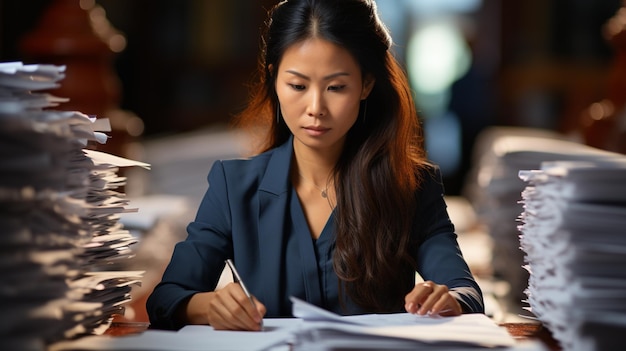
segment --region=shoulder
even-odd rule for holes
[[[263,153],[253,156],[245,158],[239,158],[223,160],[219,161],[226,171],[250,171],[256,169],[262,169],[266,168],[275,150],[273,149]]]
[[[290,143],[286,143],[278,147],[252,157],[217,161],[213,166],[209,176],[209,183],[228,188],[233,190],[238,189],[246,192],[252,187],[268,191],[276,194],[281,193],[287,189],[288,177],[292,153],[292,148]]]
[[[226,179],[237,179],[241,180],[259,178],[264,174],[275,150],[270,150],[261,154],[250,157],[233,159],[221,160],[215,162],[212,168],[212,173],[220,169]]]
[[[418,188],[417,186],[418,193],[428,192],[434,190],[443,193],[443,183],[442,174],[440,168],[435,164],[428,163],[421,166],[416,170],[416,174],[418,182]]]
[[[447,207],[445,203],[445,192],[442,175],[440,169],[437,165],[430,164],[422,167],[418,172],[418,185],[415,194],[415,198],[419,212],[424,213],[428,216],[432,216],[434,212],[439,212],[443,210]]]

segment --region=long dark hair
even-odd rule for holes
[[[406,75],[390,52],[392,42],[389,33],[378,17],[375,1],[369,0],[288,0],[280,3],[271,10],[263,38],[259,69],[260,76],[252,91],[250,103],[236,121],[237,127],[254,128],[264,133],[263,143],[257,151],[261,152],[280,145],[289,138],[290,132],[282,120],[276,118],[278,101],[275,89],[276,71],[285,50],[295,43],[314,37],[322,38],[347,49],[359,63],[363,76],[370,75],[375,78],[375,85],[361,109],[358,120],[348,133],[344,149],[333,173],[337,200],[335,215],[337,236],[333,260],[334,268],[340,280],[340,289],[345,290],[355,303],[372,312],[399,311],[404,303],[404,296],[414,285],[415,263],[410,253],[417,243],[412,242],[410,232],[415,209],[415,191],[420,185],[420,171],[426,164],[421,129]]]

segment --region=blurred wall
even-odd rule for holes
[[[447,175],[447,191],[453,194],[457,192],[467,169],[473,138],[485,127],[491,125],[528,126],[564,132],[575,130],[580,111],[605,95],[608,68],[614,52],[603,38],[602,27],[621,5],[619,0],[590,1],[586,0],[483,0],[480,9],[465,15],[473,24],[468,40],[473,50],[472,68],[453,86],[454,111],[459,115],[466,135],[462,145],[462,166],[457,173]],[[121,107],[137,114],[145,123],[144,137],[148,138],[194,130],[202,127],[223,126],[243,107],[247,96],[246,83],[253,78],[259,44],[259,34],[266,12],[276,1],[264,0],[132,0],[96,0],[106,10],[109,21],[127,37],[127,48],[117,55],[114,63],[123,87]],[[20,37],[31,30],[52,0],[0,0],[0,61],[24,60],[19,48]],[[407,43],[396,42],[402,48]]]

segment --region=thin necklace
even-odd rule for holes
[[[298,173],[299,177],[305,181],[311,184],[317,189],[320,191],[321,195],[323,198],[327,198],[328,194],[327,195],[328,187],[328,186],[324,189],[319,188],[315,183],[309,180],[301,175],[299,171]]]

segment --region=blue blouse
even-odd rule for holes
[[[332,257],[334,246],[334,210],[329,218],[318,239],[313,239],[306,221],[300,201],[293,186],[290,192],[290,212],[291,216],[290,242],[295,241],[293,249],[287,249],[287,262],[293,262],[299,259],[306,272],[303,276],[301,267],[291,267],[292,271],[287,273],[287,284],[283,298],[282,315],[291,316],[291,303],[288,296],[294,296],[340,314],[357,314],[367,312],[347,298],[343,309],[339,304],[339,280],[333,269]]]

